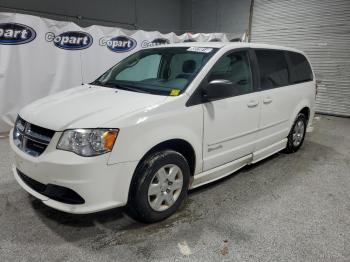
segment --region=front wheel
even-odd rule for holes
[[[164,150],[150,155],[143,161],[137,169],[131,187],[131,194],[128,206],[130,212],[129,213],[132,217],[142,222],[150,223],[162,220],[173,214],[179,207],[186,198],[189,184],[190,174],[190,168],[185,158],[180,153],[170,150]]]
[[[307,124],[307,120],[306,116],[302,113],[299,113],[294,123],[288,136],[288,140],[286,149],[284,150],[288,153],[292,153],[297,151],[302,145],[303,144],[306,132]]]

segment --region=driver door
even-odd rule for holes
[[[257,133],[259,124],[260,110],[259,97],[258,93],[254,92],[253,79],[249,54],[247,50],[236,51],[226,54],[215,64],[207,77],[207,84],[214,80],[227,80],[231,82],[230,84],[232,89],[231,95],[219,100],[208,102],[203,105],[204,109],[204,128],[203,151],[203,171],[209,170],[253,153],[257,137]]]

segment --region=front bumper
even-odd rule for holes
[[[18,183],[29,193],[39,199],[46,205],[59,210],[70,213],[83,214],[96,212],[116,207],[123,206],[127,203],[128,196],[131,179],[138,161],[108,165],[109,153],[94,157],[82,157],[73,153],[56,149],[56,145],[61,133],[56,133],[43,154],[37,157],[30,156],[17,148],[12,139],[12,130],[9,138],[11,147],[15,153],[15,163],[13,166],[13,173]],[[70,204],[55,200],[47,196],[50,194],[43,194],[35,190],[25,182],[18,171],[31,179],[44,185],[54,185],[72,190],[84,200],[82,204]]]

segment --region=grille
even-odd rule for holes
[[[50,142],[55,132],[55,131],[34,125],[24,120],[18,116],[15,125],[13,134],[13,138],[14,142],[18,148],[30,155],[36,157],[40,156],[43,153]]]

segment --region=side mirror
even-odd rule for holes
[[[228,97],[232,96],[232,82],[228,80],[222,79],[216,79],[218,80],[214,80],[210,81],[206,88],[204,89],[202,94],[203,98],[206,102],[210,102],[210,101],[222,99]]]

